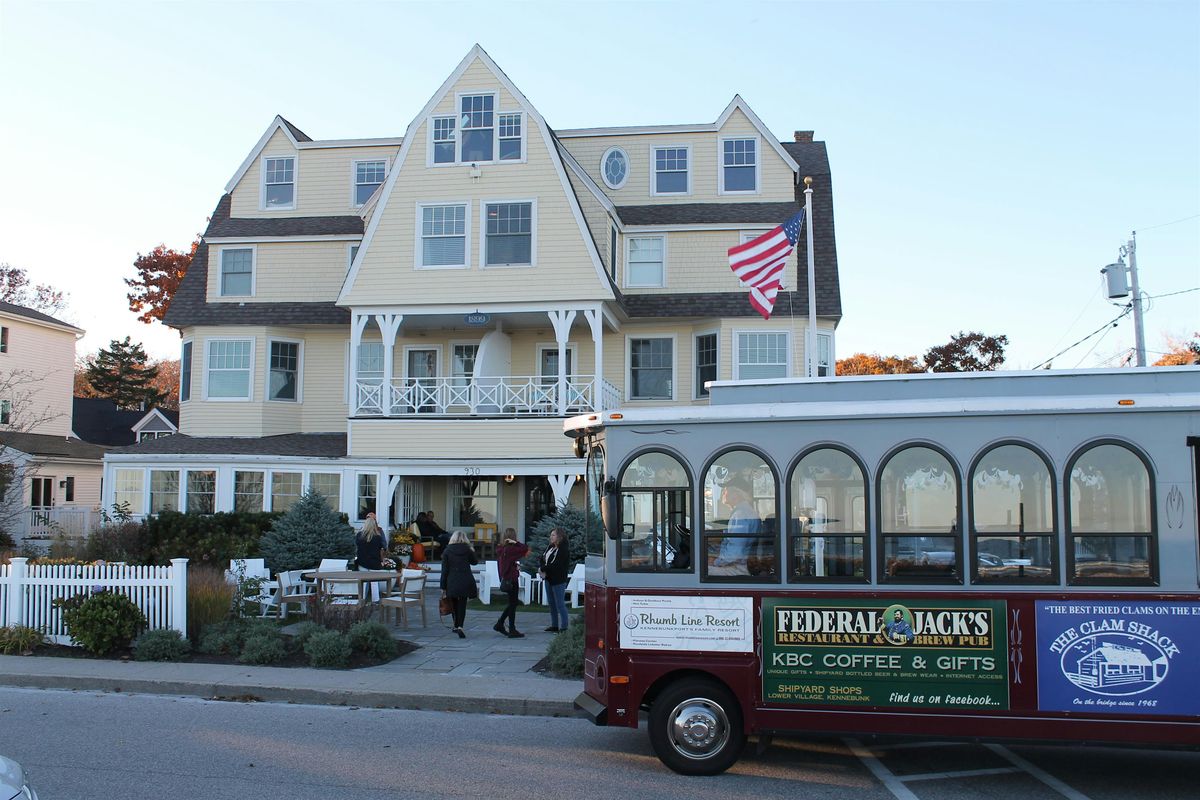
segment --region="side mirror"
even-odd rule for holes
[[[612,540],[620,540],[621,534],[619,496],[615,479],[610,478],[604,482],[602,495],[600,499],[601,512],[606,536]]]

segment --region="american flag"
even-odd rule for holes
[[[730,268],[744,285],[750,287],[749,298],[751,305],[766,319],[770,318],[775,300],[780,289],[788,258],[796,245],[804,220],[804,211],[803,208],[783,224],[752,240],[728,249]]]

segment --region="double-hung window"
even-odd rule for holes
[[[269,210],[286,210],[295,208],[295,157],[268,157],[263,160],[263,208]]]
[[[180,475],[178,470],[150,470],[150,504],[149,513],[156,514],[165,511],[179,511],[179,501]]]
[[[120,507],[131,514],[143,514],[145,477],[145,472],[141,469],[115,469],[114,474],[114,507]]]
[[[633,338],[629,340],[629,400],[673,400],[673,339],[668,337],[659,338]]]
[[[735,365],[736,373],[734,379],[751,380],[788,377],[788,332],[742,332],[737,335],[737,355]]]
[[[473,374],[475,362],[479,346],[475,344],[454,344],[452,350],[451,368],[452,384],[455,389],[462,389],[470,385]]]
[[[663,287],[665,283],[664,257],[665,253],[665,236],[651,236],[649,237],[629,237],[627,241],[629,250],[626,262],[626,285],[631,288],[644,287]]]
[[[296,342],[280,341],[270,341],[268,388],[268,400],[295,401],[299,398],[300,343]]]
[[[466,205],[432,205],[421,207],[421,245],[420,266],[425,267],[463,267],[467,265],[466,242]]]
[[[261,471],[234,471],[234,511],[239,512],[262,512],[264,508],[264,479],[265,473]]]
[[[180,401],[182,402],[190,400],[192,377],[193,345],[193,341],[185,341],[182,345],[182,349],[180,367]]]
[[[432,121],[432,148],[433,152],[432,163],[455,163],[455,128],[456,120],[452,117],[434,117]]]
[[[309,489],[322,495],[333,510],[341,512],[340,494],[341,475],[337,473],[310,473],[309,478]]]
[[[210,399],[226,399],[249,400],[251,396],[251,368],[253,340],[209,340],[208,345],[206,395]]]
[[[366,203],[383,182],[386,176],[387,164],[386,160],[372,160],[368,161],[355,161],[354,205],[360,206]]]
[[[0,353],[8,353],[9,335],[9,329],[6,325],[0,328]]]
[[[833,356],[833,335],[824,333],[817,333],[816,364],[816,374],[820,377],[832,376],[834,363]]]
[[[253,274],[254,252],[253,248],[230,248],[221,250],[220,283],[220,295],[224,297],[231,296],[250,296],[253,292]]]
[[[12,400],[0,400],[0,424],[7,425],[11,423],[12,413]]]
[[[460,98],[461,155],[460,160],[465,163],[494,160],[495,120],[495,94],[466,95]]]
[[[652,194],[687,194],[690,190],[689,164],[690,160],[689,147],[656,147],[654,151],[654,168]]]
[[[708,397],[710,392],[704,383],[716,380],[717,376],[717,357],[718,333],[710,333],[696,336],[695,341],[695,359],[696,383],[695,396],[699,398]]]
[[[188,470],[186,482],[186,507],[188,513],[203,514],[212,514],[215,510],[216,472],[212,470]]]
[[[533,202],[514,202],[510,203],[485,203],[486,234],[484,266],[523,266],[533,264]]]
[[[302,472],[273,472],[271,476],[271,511],[287,511],[298,502],[302,494]]]
[[[518,113],[507,113],[498,115],[499,137],[499,160],[520,160],[522,156],[522,115]]]
[[[757,168],[757,140],[752,138],[721,140],[721,193],[758,192]]]

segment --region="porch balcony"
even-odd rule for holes
[[[360,376],[357,380],[353,415],[361,417],[554,417],[618,407],[621,393],[608,380],[591,375],[568,375],[560,382],[545,376],[516,376],[464,378],[452,377],[392,378],[388,383],[382,378]]]

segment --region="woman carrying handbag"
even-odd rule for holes
[[[467,600],[478,596],[478,589],[471,567],[478,563],[478,559],[465,534],[460,531],[453,534],[443,555],[440,582],[443,597],[439,602],[439,613],[444,613],[443,609],[448,599],[452,607],[453,631],[461,638],[466,638],[463,629]]]
[[[515,629],[515,616],[518,603],[519,579],[519,562],[529,551],[529,546],[516,540],[516,531],[512,528],[506,528],[504,540],[498,550],[498,572],[500,579],[500,588],[506,595],[508,599],[507,605],[496,624],[493,626],[494,630],[510,638],[523,638],[524,634]],[[504,627],[507,619],[508,627]]]

